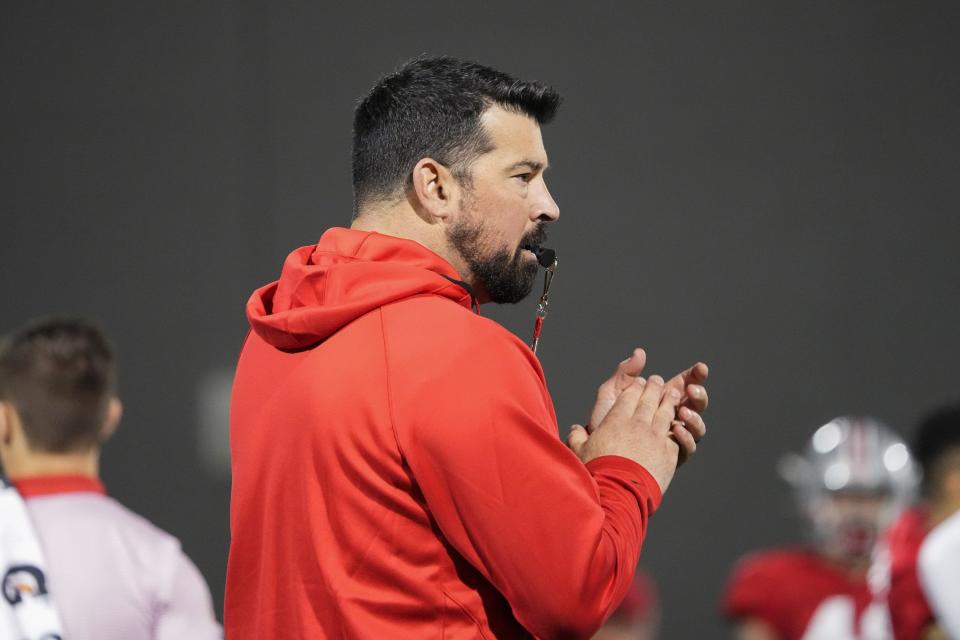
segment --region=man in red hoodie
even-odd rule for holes
[[[288,257],[279,280],[254,292],[246,310],[252,327],[238,364],[231,409],[232,484],[231,541],[225,609],[226,636],[234,640],[261,638],[589,638],[629,589],[649,519],[681,460],[691,455],[706,429],[700,414],[707,404],[702,362],[666,382],[660,376],[640,377],[646,355],[638,348],[602,387],[587,427],[573,427],[567,448],[559,439],[556,418],[540,364],[526,344],[477,312],[479,302],[517,302],[530,292],[538,269],[534,252],[559,213],[543,179],[548,162],[539,127],[554,116],[560,97],[547,86],[518,80],[490,68],[449,58],[421,58],[382,78],[356,109],[354,127],[355,218],[351,229],[329,229],[315,246],[300,248]]]

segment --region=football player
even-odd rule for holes
[[[756,552],[739,561],[729,581],[723,603],[723,614],[735,623],[735,636],[740,640],[877,640],[891,638],[889,617],[882,602],[875,602],[867,582],[867,573],[878,536],[913,496],[918,476],[907,446],[893,431],[873,419],[839,417],[816,430],[802,455],[792,454],[780,461],[780,474],[793,488],[799,509],[810,529],[808,545]]]
[[[219,640],[222,636],[207,585],[199,571],[182,550],[179,541],[108,496],[99,474],[101,449],[119,424],[122,408],[116,393],[116,363],[112,347],[98,327],[82,319],[53,318],[34,322],[0,340],[0,465],[14,487],[0,486],[0,638],[131,640]]]

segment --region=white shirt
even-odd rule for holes
[[[214,616],[210,593],[200,573],[182,551],[178,540],[104,494],[102,485],[95,479],[70,476],[28,479],[13,482],[24,499],[46,560],[49,588],[60,614],[65,640],[221,640],[222,631]]]
[[[938,623],[950,638],[960,640],[960,512],[957,512],[936,526],[925,538],[920,549],[918,563],[918,571],[921,585],[925,595],[936,615]]]

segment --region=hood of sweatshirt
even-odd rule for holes
[[[268,343],[280,349],[293,350],[316,345],[355,319],[381,306],[418,295],[431,294],[445,297],[469,309],[474,305],[471,293],[454,268],[442,258],[417,242],[376,233],[333,227],[324,233],[316,245],[298,248],[287,256],[279,279],[254,291],[247,304],[247,316],[253,331]]]

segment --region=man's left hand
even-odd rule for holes
[[[709,375],[709,369],[704,362],[699,362],[688,369],[676,375],[666,383],[665,388],[673,388],[681,392],[683,396],[677,410],[677,420],[671,427],[673,436],[681,444],[679,464],[683,464],[696,449],[696,444],[706,434],[706,426],[701,414],[707,407],[709,402],[707,390],[703,384]]]

